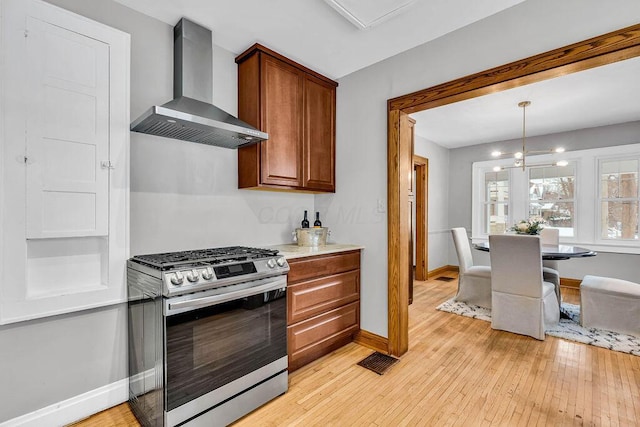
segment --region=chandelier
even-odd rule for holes
[[[527,162],[527,155],[539,154],[560,153],[565,152],[564,148],[560,147],[546,150],[534,150],[528,151],[526,148],[526,108],[532,103],[529,101],[523,101],[518,103],[518,107],[522,108],[523,112],[522,129],[522,150],[514,153],[508,153],[499,151],[495,151],[490,154],[494,157],[500,157],[510,155],[514,156],[514,162],[513,166],[496,166],[492,169],[497,172],[501,170],[515,168],[520,168],[524,171],[526,167],[561,166],[567,166],[568,162],[563,160],[548,164],[541,164],[529,165]]]

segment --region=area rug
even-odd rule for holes
[[[562,303],[562,309],[568,315],[569,319],[561,319],[559,324],[545,331],[547,335],[553,336],[573,341],[605,348],[616,351],[630,354],[640,356],[640,337],[633,336],[605,330],[592,328],[583,328],[579,323],[580,311],[580,307],[574,304]],[[437,307],[438,310],[486,321],[491,321],[491,310],[481,307],[449,299]]]
[[[375,352],[370,355],[356,364],[370,370],[380,375],[382,375],[396,363],[400,360],[396,358],[379,352]]]

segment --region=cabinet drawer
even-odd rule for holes
[[[322,312],[328,311],[359,299],[359,270],[355,270],[330,276],[297,283],[289,286],[287,290],[288,312],[288,323],[289,325],[311,317]]]
[[[331,275],[360,268],[360,250],[350,252],[305,258],[295,259],[289,261],[290,269],[288,276],[288,282],[292,284],[302,280]]]
[[[289,371],[292,371],[350,342],[354,333],[359,330],[359,302],[355,302],[339,308],[287,327],[289,364]]]

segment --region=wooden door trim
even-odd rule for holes
[[[413,159],[413,167],[416,172],[415,198],[416,212],[416,242],[415,240],[416,260],[415,273],[414,280],[425,281],[428,277],[428,163],[428,159],[414,154]]]
[[[399,348],[401,327],[400,322],[408,313],[408,307],[405,314],[403,307],[407,304],[401,304],[399,294],[401,289],[399,276],[401,265],[400,259],[401,255],[399,233],[403,227],[400,223],[403,217],[400,213],[401,182],[399,170],[400,164],[399,156],[400,150],[400,110],[388,110],[388,143],[387,164],[388,180],[387,195],[388,227],[388,341],[388,353],[396,355],[404,354]]]
[[[409,237],[408,207],[410,182],[411,154],[410,122],[407,114],[397,110],[389,111],[388,120],[388,138],[390,142],[388,146],[388,257],[394,263],[389,263],[388,274],[388,345],[390,354],[400,355],[405,353],[408,349],[408,291],[409,273],[408,269],[409,257],[408,249]]]
[[[556,77],[635,57],[640,56],[640,23],[622,29],[510,63],[392,99],[388,101],[389,109],[397,109],[409,114],[447,104]]]
[[[640,23],[632,26],[494,68],[422,90],[388,100],[388,159],[387,163],[388,181],[388,337],[389,353],[402,356],[408,349],[408,309],[406,290],[408,286],[408,264],[406,250],[408,243],[402,246],[402,236],[407,236],[410,231],[407,219],[407,204],[405,199],[409,188],[405,175],[411,166],[410,148],[401,136],[408,132],[409,122],[401,119],[404,115],[503,90],[635,57],[640,56]]]

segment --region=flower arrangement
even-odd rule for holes
[[[546,222],[542,217],[538,216],[533,216],[526,220],[522,220],[510,229],[518,234],[522,234],[537,235],[543,229]]]

